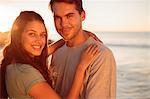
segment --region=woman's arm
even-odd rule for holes
[[[86,50],[85,49],[81,55],[80,60],[80,61],[77,67],[75,76],[73,82],[72,86],[67,96],[65,97],[68,99],[78,99],[79,94],[83,81],[85,72],[87,68],[92,61],[99,53],[99,47],[96,45],[90,45]],[[40,82],[32,86],[28,93],[31,96],[35,99],[60,99],[60,96],[47,84],[49,83],[47,83],[43,81],[44,82]]]
[[[53,43],[48,46],[48,55],[51,55],[53,53],[59,48],[65,44],[65,41],[62,39],[59,40]],[[98,42],[103,43],[96,35],[88,31],[84,30],[88,35],[92,37]]]
[[[50,86],[47,82],[43,81],[44,82],[40,82],[38,83],[33,85],[29,91],[28,94],[30,96],[34,98],[32,99],[61,99],[61,98],[54,90],[54,88],[53,90],[51,86],[50,88]]]
[[[93,38],[98,42],[103,43],[94,33],[84,30],[89,36]]]
[[[87,68],[94,58],[98,55],[100,51],[99,52],[99,47],[96,45],[91,45],[84,51],[83,52],[81,56],[79,66],[78,64],[76,72],[72,86],[68,94],[67,99],[78,99],[78,98],[80,91],[83,81],[85,72]]]
[[[48,55],[51,55],[53,53],[59,48],[66,43],[65,42],[63,39],[61,39],[53,43],[48,46]]]

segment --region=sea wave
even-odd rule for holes
[[[106,43],[107,46],[118,47],[125,47],[138,48],[150,48],[150,45],[142,44],[116,44]]]

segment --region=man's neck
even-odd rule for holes
[[[79,45],[85,42],[89,37],[87,33],[83,30],[81,30],[77,35],[76,37],[72,39],[67,41],[66,43],[68,47],[74,47]]]

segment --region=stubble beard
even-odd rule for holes
[[[65,41],[71,41],[76,40],[74,39],[78,36],[81,29],[81,27],[76,31],[74,31],[73,35],[70,36],[72,37],[67,38],[63,37]]]

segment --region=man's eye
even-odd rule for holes
[[[72,18],[73,16],[73,14],[69,14],[68,16],[67,14],[67,18]]]
[[[43,37],[46,37],[47,35],[45,33],[40,35]]]
[[[54,16],[55,21],[56,20],[59,20],[61,18],[57,16]]]
[[[35,36],[35,33],[29,33],[30,36]]]

